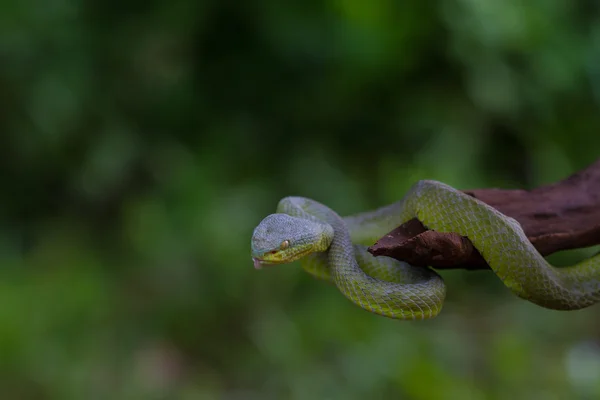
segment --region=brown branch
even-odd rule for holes
[[[541,254],[546,255],[562,250],[587,247],[600,243],[600,159],[587,168],[559,182],[528,191],[524,190],[483,189],[465,190],[464,192],[494,207],[504,214],[514,218],[520,223],[531,242]],[[488,269],[489,266],[467,238],[455,233],[444,233],[428,230],[417,219],[413,219],[383,237],[368,250],[375,256],[388,256],[420,266],[430,266],[441,269],[457,268],[470,269]]]

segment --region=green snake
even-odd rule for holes
[[[549,264],[530,242],[518,222],[484,203],[441,182],[422,180],[413,185],[402,200],[378,209],[343,218],[321,203],[304,197],[286,197],[279,202],[276,213],[265,217],[255,229],[251,241],[251,250],[255,268],[300,260],[303,268],[313,276],[334,283],[344,296],[363,309],[386,317],[400,319],[423,319],[435,317],[441,311],[446,293],[445,284],[440,276],[430,268],[417,267],[386,257],[373,257],[365,248],[396,227],[416,217],[429,229],[441,232],[455,232],[470,239],[494,272],[512,292],[518,296],[542,307],[558,310],[574,310],[584,308],[600,301],[600,254],[569,267],[557,268]]]

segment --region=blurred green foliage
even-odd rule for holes
[[[313,280],[295,265],[257,272],[252,267],[249,243],[252,229],[285,195],[298,194],[318,199],[345,215],[396,201],[417,179],[437,179],[458,187],[530,187],[558,180],[592,162],[600,153],[600,6],[594,1],[439,0],[435,2],[334,0],[321,2],[137,1],[63,0],[48,2],[5,0],[0,6],[0,161],[2,196],[0,241],[0,394],[7,399],[533,399],[600,398],[600,321],[597,307],[569,314],[545,310],[514,297],[490,272],[445,272],[449,293],[442,315],[428,322],[398,322],[371,315],[350,304],[334,287]],[[591,253],[590,249],[552,257],[566,264]]]

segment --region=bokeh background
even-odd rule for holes
[[[444,310],[436,320],[401,323],[372,315],[352,305],[332,286],[314,280],[294,264],[255,272],[250,257],[250,237],[255,224],[274,210],[279,198],[292,194],[316,198],[345,215],[397,201],[416,179],[438,179],[460,188],[528,188],[562,179],[600,157],[600,6],[596,1],[439,0],[435,2],[374,0],[291,1],[287,2],[58,0],[48,2],[5,0],[0,5],[0,173],[2,180],[0,218],[0,391],[3,399],[576,399],[600,398],[600,308],[565,313],[545,310],[516,298],[489,272],[450,271],[443,274],[450,288]],[[551,259],[563,266],[596,252],[597,248],[552,255]]]

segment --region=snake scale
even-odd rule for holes
[[[344,296],[363,309],[376,314],[395,319],[423,319],[435,317],[441,311],[446,293],[446,287],[441,277],[430,268],[417,267],[386,257],[372,257],[366,247],[396,227],[416,216],[428,229],[444,232],[454,232],[469,238],[497,276],[516,295],[542,307],[558,310],[574,310],[587,307],[600,301],[600,254],[569,267],[557,268],[549,264],[528,240],[518,222],[484,203],[441,182],[422,180],[413,185],[402,200],[378,209],[343,218],[320,202],[302,197],[286,197],[279,202],[276,212],[263,219],[255,229],[251,241],[251,252],[255,267],[288,263],[299,259],[303,268],[313,276],[334,283]]]

